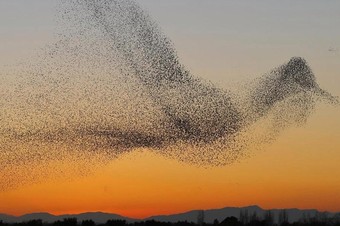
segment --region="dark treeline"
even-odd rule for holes
[[[50,223],[43,222],[42,220],[32,220],[20,223],[7,223],[0,221],[0,226],[340,226],[340,214],[337,214],[330,217],[327,214],[323,215],[317,215],[312,217],[308,216],[303,216],[299,221],[292,223],[289,222],[289,217],[286,211],[281,211],[278,217],[275,221],[275,217],[271,211],[267,211],[263,216],[258,216],[256,212],[251,214],[246,211],[241,211],[239,218],[233,216],[227,217],[220,223],[216,218],[213,223],[204,223],[204,210],[198,214],[196,223],[184,221],[180,221],[175,223],[167,222],[162,222],[151,220],[141,221],[130,223],[125,220],[109,220],[104,224],[98,224],[91,220],[78,221],[77,218],[67,218]]]
[[[242,223],[238,218],[234,217],[228,217],[221,222],[215,219],[214,223],[204,223],[200,225],[196,223],[184,221],[180,221],[175,223],[154,221],[154,220],[145,221],[130,223],[128,223],[124,220],[110,220],[104,224],[97,224],[91,220],[86,220],[79,222],[74,218],[65,219],[61,221],[57,221],[53,223],[46,223],[41,220],[32,220],[27,222],[17,223],[4,223],[0,220],[0,226],[340,226],[340,221],[334,221],[330,219],[326,221],[320,220],[302,221],[291,223],[287,222],[283,222],[279,224],[263,219],[251,220],[247,223]]]

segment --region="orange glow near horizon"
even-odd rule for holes
[[[273,144],[268,146],[265,151],[259,151],[252,157],[228,166],[206,169],[177,162],[146,151],[140,151],[125,156],[106,165],[87,176],[68,180],[47,178],[45,182],[24,186],[0,193],[0,213],[19,215],[35,212],[48,212],[54,214],[66,214],[97,211],[113,213],[136,218],[143,218],[153,215],[178,213],[194,209],[207,209],[220,208],[228,206],[241,206],[258,205],[265,209],[274,208],[296,208],[309,209],[313,208],[324,211],[340,211],[340,181],[338,165],[340,159],[339,146],[339,132],[328,128],[333,124],[338,124],[333,128],[339,128],[340,121],[332,122],[326,119],[330,117],[334,119],[337,111],[333,113],[325,112],[314,115],[308,126],[291,129]]]

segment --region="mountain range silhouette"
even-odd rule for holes
[[[173,223],[181,221],[193,222],[197,222],[197,217],[203,210],[192,210],[190,211],[176,214],[151,216],[143,219],[131,218],[116,214],[99,212],[90,212],[78,214],[54,215],[47,213],[35,213],[18,216],[13,216],[5,214],[0,214],[0,221],[8,223],[14,223],[25,222],[37,219],[39,219],[45,222],[50,223],[67,218],[76,218],[80,221],[88,220],[92,220],[98,224],[105,223],[109,220],[126,220],[126,222],[131,223],[140,221],[153,220],[161,222],[169,222]],[[227,207],[219,209],[214,209],[204,210],[204,221],[207,223],[213,223],[216,218],[220,223],[227,217],[234,216],[238,218],[240,215],[241,211],[247,211],[250,216],[256,213],[257,216],[262,217],[267,211],[271,211],[274,217],[274,222],[277,222],[279,214],[282,210],[285,210],[288,215],[289,222],[296,222],[300,220],[304,217],[312,217],[326,215],[330,217],[340,213],[330,212],[322,212],[315,209],[300,209],[294,208],[288,209],[264,209],[255,205],[256,206],[238,207]]]

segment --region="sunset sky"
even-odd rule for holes
[[[32,184],[26,184],[0,192],[0,213],[4,213],[17,215],[35,212],[49,212],[55,214],[76,213],[96,211],[110,212],[132,217],[146,217],[152,215],[175,213],[193,209],[207,209],[234,206],[258,205],[264,208],[311,208],[330,211],[340,211],[340,108],[320,103],[305,126],[288,128],[273,143],[264,145],[251,151],[252,155],[228,166],[205,168],[179,162],[146,150],[138,150],[122,156],[103,165],[94,165],[92,171],[81,177],[73,172],[78,166],[73,162],[49,162],[46,167],[58,168],[67,175],[67,180],[57,172],[48,172],[45,179]],[[253,79],[286,62],[293,56],[300,56],[305,58],[315,74],[320,85],[336,96],[340,96],[340,22],[340,1],[269,1],[253,2],[214,0],[137,0],[148,11],[175,45],[183,64],[197,76],[210,80],[221,87],[231,89],[238,84]],[[37,0],[0,0],[0,73],[6,73],[6,65],[12,65],[35,56],[37,51],[53,41],[55,1]],[[85,163],[79,162],[79,169]]]

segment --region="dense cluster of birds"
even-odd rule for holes
[[[28,62],[22,67],[17,67],[12,78],[2,83],[0,94],[0,175],[1,183],[9,183],[11,177],[3,172],[15,172],[18,167],[27,167],[26,172],[31,164],[39,165],[54,160],[73,159],[86,162],[106,161],[128,152],[141,148],[189,163],[206,166],[224,165],[234,162],[244,155],[248,146],[274,139],[280,131],[290,125],[303,123],[313,110],[317,100],[324,100],[337,105],[338,100],[318,86],[313,73],[304,59],[295,57],[256,80],[244,92],[232,93],[216,86],[210,82],[195,76],[181,64],[172,42],[166,37],[153,19],[133,0],[59,0],[58,19],[61,26],[57,29],[56,42],[46,47],[40,55],[38,61]],[[263,137],[252,138],[255,126],[269,125]],[[32,173],[26,173],[25,177],[31,177]]]

